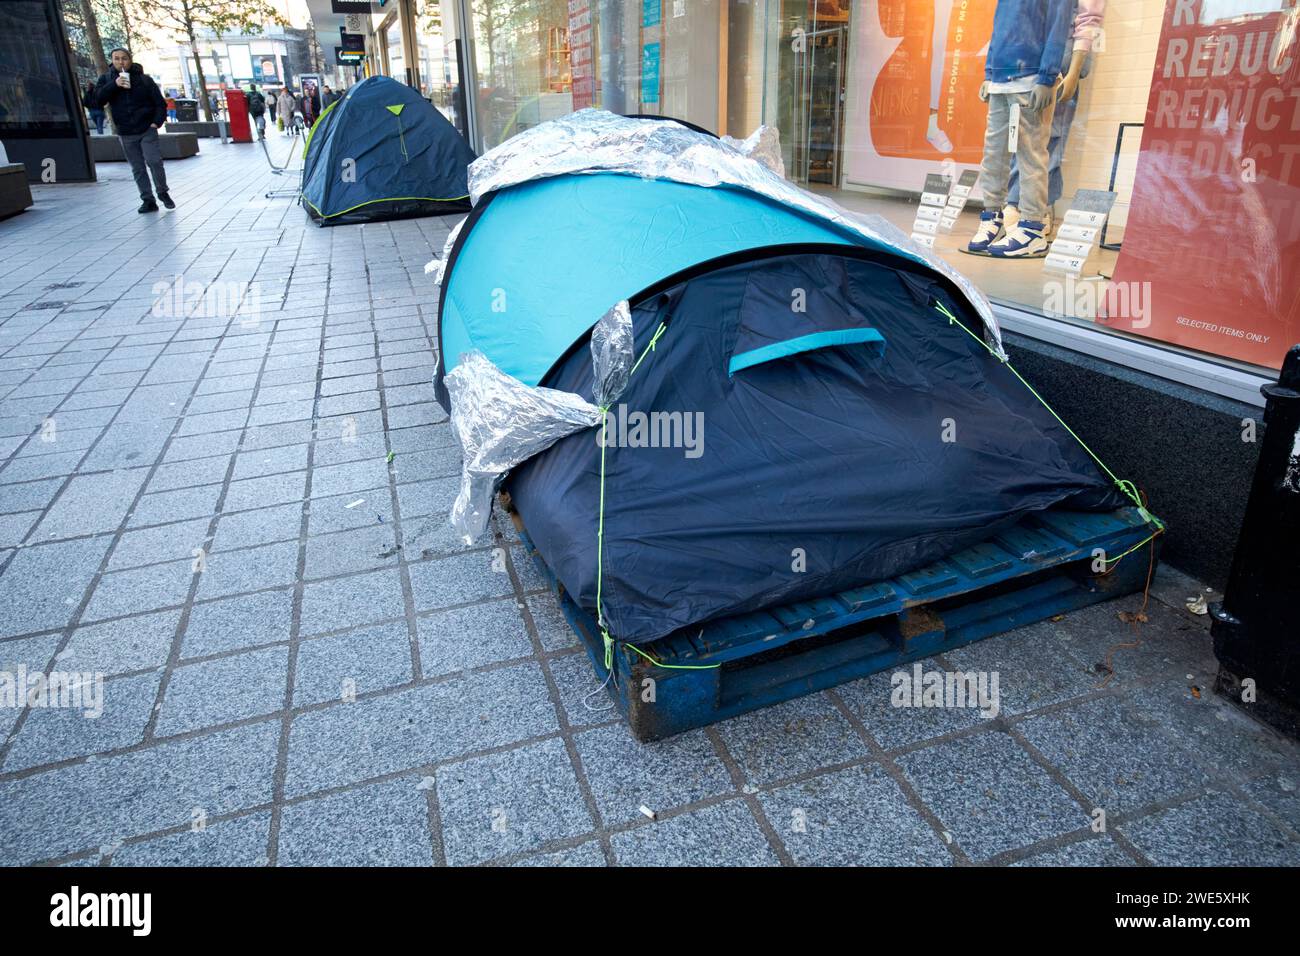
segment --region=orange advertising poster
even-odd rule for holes
[[[1102,322],[1119,329],[1262,366],[1279,369],[1289,347],[1300,341],[1300,81],[1300,4],[1295,0],[1244,0],[1228,7],[1203,0],[1171,0],[1166,7],[1128,218]]]
[[[997,0],[865,0],[854,5],[853,60],[845,135],[847,184],[917,190],[928,172],[980,167],[988,108],[978,98]]]

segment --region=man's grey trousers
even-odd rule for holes
[[[142,201],[149,202],[153,200],[155,189],[160,195],[168,191],[159,142],[158,131],[152,128],[141,134],[119,136],[124,152],[129,163]],[[149,182],[152,173],[153,187]]]

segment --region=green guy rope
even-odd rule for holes
[[[937,299],[935,305],[937,310],[949,319],[949,324],[955,324],[982,345],[987,351],[1001,362],[1030,392],[1056,420],[1078,443],[1113,481],[1120,491],[1132,500],[1147,523],[1155,525],[1158,533],[1165,530],[1164,522],[1147,510],[1134,483],[1126,479],[1120,479],[1061,417],[1040,394],[1011,364],[1009,359],[1000,355],[980,337],[959,320]]]
[[[613,651],[615,642],[606,628],[603,613],[603,557],[607,432],[609,405],[600,406],[601,418],[601,441],[597,546],[597,622],[602,636],[604,651],[604,665],[608,676],[613,674]],[[664,669],[696,670],[720,668],[722,664],[700,665],[670,665],[662,663],[631,643],[620,642],[654,665]],[[656,344],[666,331],[666,323],[661,322],[647,345],[629,372],[629,378],[635,373],[649,353],[655,351]]]

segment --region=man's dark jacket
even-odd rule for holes
[[[105,75],[99,78],[92,93],[88,95],[86,106],[111,107],[118,134],[123,135],[136,135],[144,133],[153,125],[162,126],[167,118],[166,101],[154,80],[145,73],[140,65],[134,63],[129,67],[130,89],[123,89],[115,84],[120,71],[111,67]]]

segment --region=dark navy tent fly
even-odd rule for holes
[[[309,215],[321,225],[330,225],[463,212],[469,208],[466,167],[476,157],[454,126],[416,90],[383,75],[362,80],[325,110],[311,129],[305,146],[302,198]]]
[[[981,313],[950,277],[920,259],[752,191],[595,171],[523,181],[484,195],[460,232],[445,268],[439,316],[438,399],[449,404],[442,377],[472,348],[528,387],[542,385],[593,398],[590,327],[614,302],[629,299],[639,364],[606,421],[603,507],[599,428],[573,433],[513,470],[504,486],[541,557],[572,599],[595,618],[598,589],[604,622],[615,639],[641,644],[716,618],[824,595],[912,570],[977,543],[1031,513],[1057,507],[1107,511],[1127,502],[1070,434],[981,339]],[[603,527],[603,558],[597,559],[597,527]]]

